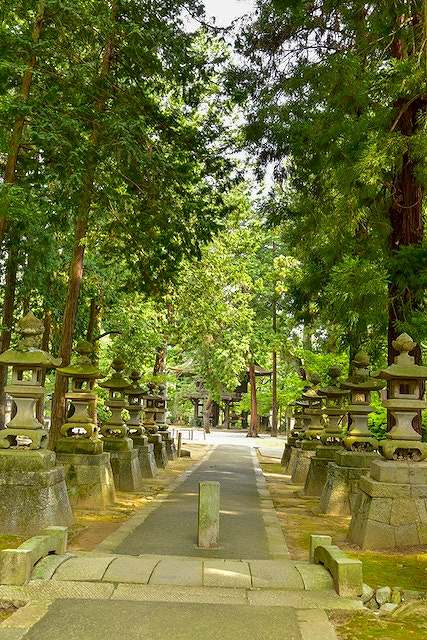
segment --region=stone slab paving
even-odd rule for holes
[[[232,559],[246,557],[267,559],[271,556],[257,484],[252,452],[248,447],[220,445],[215,448],[207,459],[181,484],[138,526],[114,549],[114,553],[138,555],[148,553],[167,555],[200,556]],[[197,510],[198,482],[208,480],[220,481],[221,488],[220,549],[202,550],[197,547]]]
[[[275,588],[295,591],[299,590],[320,591],[333,589],[333,581],[329,572],[322,566],[300,561],[284,560],[250,560],[210,559],[174,556],[170,557],[151,555],[137,556],[121,556],[105,554],[101,556],[82,555],[74,557],[66,557],[62,562],[58,562],[56,570],[52,574],[52,566],[46,562],[44,574],[40,566],[36,566],[33,577],[60,582],[72,581],[126,583],[160,585],[221,587],[238,588]]]
[[[25,640],[79,640],[83,637],[93,640],[105,640],[105,637],[120,637],[125,633],[127,640],[163,640],[168,637],[178,640],[200,639],[207,640],[211,639],[232,640],[243,637],[247,640],[309,640],[313,639],[312,630],[317,627],[315,640],[331,640],[335,637],[327,625],[323,612],[315,612],[299,614],[291,608],[263,607],[250,608],[238,605],[215,605],[171,603],[157,603],[100,601],[92,602],[89,609],[82,600],[57,600],[51,604],[46,613],[25,635]]]

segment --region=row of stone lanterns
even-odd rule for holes
[[[76,357],[71,366],[60,368],[60,361],[41,349],[41,338],[44,330],[43,323],[30,312],[16,324],[21,337],[16,348],[0,354],[0,364],[12,367],[11,383],[5,389],[16,405],[16,412],[5,429],[0,431],[0,484],[2,488],[2,497],[0,501],[0,519],[3,533],[26,534],[35,532],[50,524],[69,525],[73,519],[71,505],[86,508],[103,510],[115,501],[115,490],[136,491],[142,489],[142,477],[153,477],[157,472],[157,466],[165,467],[169,459],[176,457],[174,443],[165,423],[166,401],[165,395],[155,395],[153,385],[148,394],[139,387],[139,373],[132,372],[130,381],[123,375],[124,364],[119,358],[112,362],[113,374],[98,385],[108,390],[109,396],[106,404],[112,413],[100,429],[97,424],[95,382],[104,377],[93,361],[93,346],[87,342],[80,342],[76,349]],[[44,399],[45,391],[41,383],[46,369],[55,369],[68,379],[67,404],[67,418],[61,429],[55,452],[47,449],[48,432],[36,417],[36,404]],[[127,423],[121,418],[125,408],[130,417]]]
[[[369,373],[369,355],[358,352],[353,362],[353,374],[343,383],[337,382],[341,372],[335,367],[329,369],[330,383],[326,388],[319,388],[317,379],[311,379],[312,388],[305,388],[296,410],[297,435],[293,434],[292,445],[285,450],[283,462],[293,481],[304,485],[304,495],[320,497],[320,513],[335,515],[352,515],[349,537],[352,542],[366,548],[398,548],[427,543],[427,444],[421,441],[421,435],[414,427],[414,421],[419,411],[427,406],[422,397],[423,384],[427,378],[427,368],[416,365],[410,353],[417,345],[404,333],[392,344],[398,353],[393,364],[374,376]],[[372,412],[371,395],[385,387],[385,381],[389,382],[389,399],[382,401],[392,419],[392,427],[379,443],[368,428],[368,415]]]

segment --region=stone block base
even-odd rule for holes
[[[305,485],[306,480],[310,466],[311,460],[315,454],[315,450],[309,450],[302,448],[294,450],[296,451],[295,460],[294,464],[293,471],[291,478],[292,483]]]
[[[281,461],[281,465],[285,468],[285,472],[287,472],[287,470],[291,454],[291,452],[294,447],[296,442],[296,438],[293,435],[289,436],[282,455]]]
[[[361,478],[359,482],[360,491],[353,511],[348,540],[364,549],[402,549],[407,547],[427,544],[427,462],[416,462],[376,460],[372,462],[369,476]]]
[[[73,522],[73,516],[66,486],[64,468],[55,466],[55,453],[48,450],[9,450],[0,450],[0,534],[31,536],[48,526],[70,526]]]
[[[154,446],[148,442],[148,437],[135,435],[132,438],[134,446],[138,451],[139,461],[140,462],[141,474],[143,478],[153,478],[158,474],[158,470],[154,454]]]
[[[113,473],[115,486],[117,490],[124,491],[141,491],[143,484],[139,460],[138,449],[132,449],[128,451],[116,451],[110,453],[111,465]]]
[[[284,470],[286,474],[292,476],[295,470],[296,464],[300,449],[293,445],[291,449],[289,461],[287,466]]]
[[[332,462],[328,465],[326,482],[320,497],[320,513],[343,516],[351,515],[358,495],[358,491],[359,479],[368,473],[372,460],[378,458],[378,453],[343,451],[336,454],[336,461]]]
[[[175,443],[173,438],[171,434],[168,432],[164,433],[163,431],[162,436],[162,438],[166,448],[166,452],[168,460],[175,460],[177,457],[177,453]]]
[[[77,508],[95,510],[104,510],[115,503],[115,488],[113,474],[110,459],[110,454],[105,452],[100,454],[57,453],[57,463],[63,466],[65,470],[65,478],[71,504]]]
[[[320,496],[326,483],[328,467],[329,463],[334,461],[337,451],[341,450],[341,447],[331,446],[323,446],[321,445],[317,447],[315,454],[311,459],[303,493],[308,496]]]
[[[154,454],[156,463],[158,468],[166,468],[168,463],[168,459],[165,444],[160,434],[155,434],[153,435],[149,435],[149,441],[154,447]]]

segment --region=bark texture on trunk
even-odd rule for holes
[[[162,346],[157,348],[156,352],[156,356],[155,363],[153,369],[153,374],[154,376],[163,374],[165,370],[166,366],[166,345],[162,345]]]
[[[248,433],[248,437],[258,437],[259,424],[257,412],[257,395],[256,384],[255,365],[252,360],[249,366],[249,379],[251,398],[251,404],[250,423]]]
[[[102,306],[96,298],[92,298],[90,304],[88,325],[86,335],[86,341],[92,342],[96,336],[100,334],[100,321]]]

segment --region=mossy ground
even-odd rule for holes
[[[0,601],[0,624],[16,611],[17,610],[13,607],[2,608],[2,605]]]
[[[384,553],[360,550],[349,545],[346,539],[350,518],[325,516],[318,513],[318,499],[301,495],[302,488],[290,483],[290,477],[284,474],[281,465],[276,462],[264,460],[261,456],[260,461],[292,557],[296,559],[307,559],[310,533],[319,533],[331,535],[335,544],[346,551],[351,556],[362,560],[364,580],[373,587],[388,585],[418,591],[427,590],[427,553],[419,551],[404,553]],[[339,640],[422,640],[427,639],[427,602],[414,602],[404,606],[393,615],[379,616],[366,610],[356,613],[330,612],[329,616],[334,626]]]
[[[4,549],[8,549],[17,548],[25,539],[25,537],[14,536],[6,535],[2,535],[4,536],[0,536],[0,551]]]
[[[269,487],[292,557],[296,559],[307,559],[310,534],[315,533],[331,535],[335,544],[346,550],[352,556],[363,561],[364,580],[373,587],[388,585],[419,591],[427,589],[427,554],[421,550],[412,550],[407,553],[377,552],[363,551],[349,545],[346,539],[350,518],[346,517],[325,516],[318,513],[318,499],[301,495],[301,488],[291,484],[289,476],[284,475],[282,466],[276,462],[264,461],[261,457],[261,465]]]
[[[334,626],[339,640],[424,640],[427,636],[427,604],[411,603],[408,608],[404,608],[393,615],[379,616],[366,612],[362,612],[350,614],[341,612],[335,612],[328,614]]]

